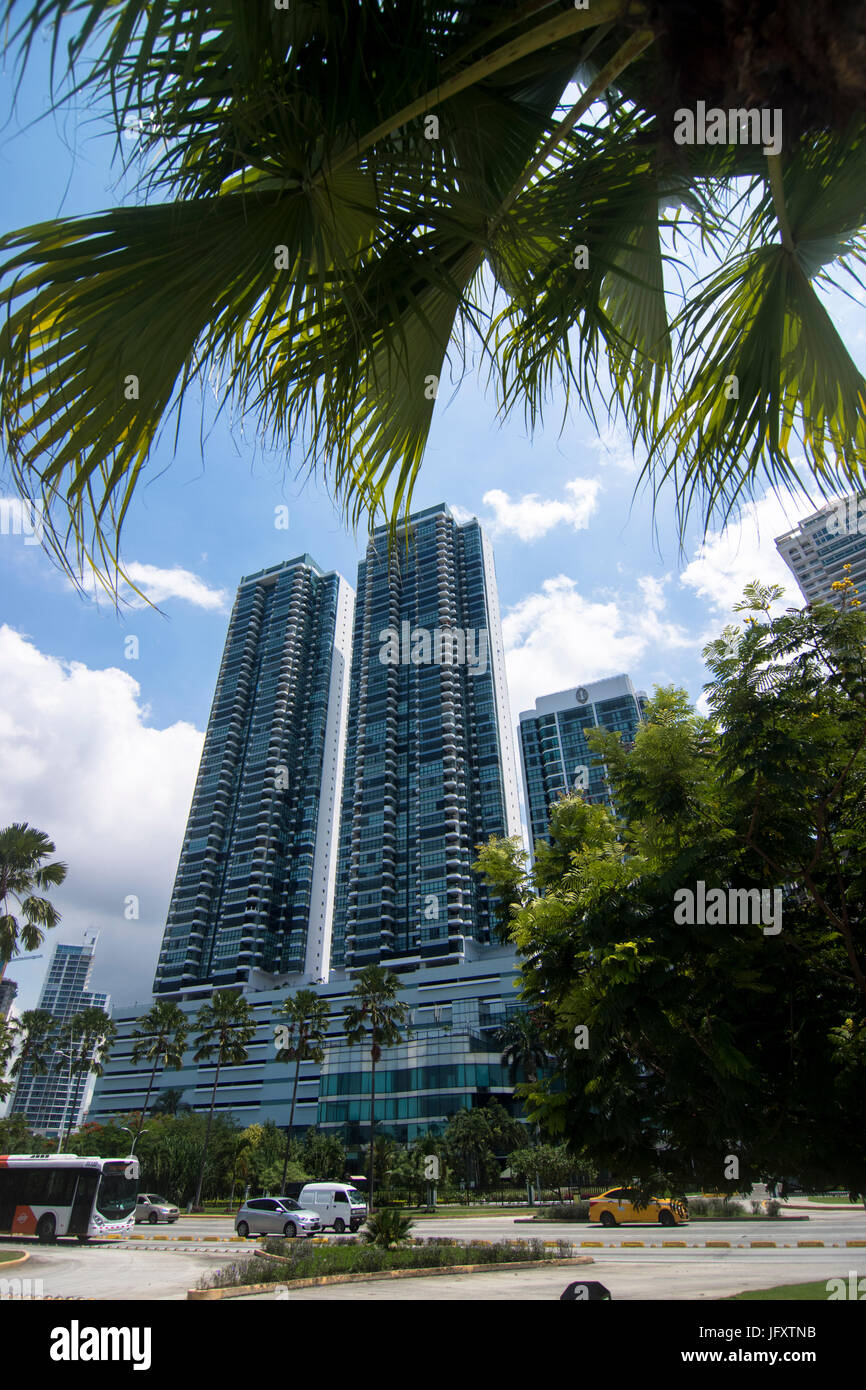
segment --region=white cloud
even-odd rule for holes
[[[578,683],[625,672],[635,677],[635,669],[648,651],[693,646],[693,641],[680,626],[662,619],[666,601],[663,588],[669,579],[639,579],[639,594],[624,595],[618,593],[604,600],[584,598],[573,579],[561,574],[544,581],[541,591],[528,595],[503,616],[503,629],[512,713],[532,708],[537,697],[569,688]]]
[[[584,442],[585,447],[596,453],[600,465],[619,469],[627,473],[636,473],[640,461],[635,458],[634,447],[626,430],[620,425],[610,425],[597,436]]]
[[[513,500],[505,491],[494,489],[484,494],[483,503],[492,510],[492,516],[483,523],[493,537],[512,533],[524,541],[533,541],[541,538],[557,525],[566,524],[576,531],[585,529],[597,508],[597,500],[601,485],[597,479],[575,478],[565,484],[566,499],[541,499],[538,494],[527,494]]]
[[[792,529],[800,519],[817,508],[807,499],[799,501],[783,500],[771,492],[764,497],[743,507],[740,518],[719,531],[709,532],[694,558],[681,574],[680,583],[705,600],[715,617],[727,616],[742,595],[745,585],[758,578],[763,583],[780,583],[786,590],[785,599],[775,607],[780,613],[785,607],[799,605],[804,601],[794,577],[774,546],[775,538]]]
[[[63,915],[59,926],[48,933],[43,951],[49,954],[57,941],[81,942],[84,929],[100,931],[93,985],[113,993],[116,1003],[144,998],[149,994],[204,735],[184,721],[163,729],[149,727],[139,685],[127,672],[114,668],[95,670],[77,662],[64,663],[39,651],[33,643],[6,625],[0,629],[0,824],[24,820],[49,834],[69,871],[65,884],[51,895]],[[21,967],[21,988],[35,986],[43,972],[36,965]],[[139,920],[125,920],[125,900],[132,894],[139,899]],[[8,973],[16,979],[14,960]]]
[[[177,566],[170,569],[163,569],[147,564],[132,562],[125,567],[128,577],[152,604],[162,604],[166,599],[177,598],[204,609],[214,611],[225,611],[229,597],[225,590],[211,588],[197,574]],[[140,605],[142,601],[131,594],[132,606]]]

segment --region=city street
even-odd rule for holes
[[[610,1230],[572,1223],[516,1223],[512,1217],[418,1218],[412,1234],[486,1240],[529,1239],[573,1241],[577,1253],[592,1254],[596,1264],[586,1267],[586,1277],[603,1281],[617,1298],[714,1298],[742,1290],[784,1283],[866,1274],[866,1245],[847,1246],[848,1241],[866,1241],[866,1212],[815,1211],[807,1221],[750,1222],[701,1222],[672,1230],[633,1226]],[[43,1280],[45,1297],[140,1299],[182,1299],[204,1273],[252,1255],[258,1240],[231,1241],[232,1223],[228,1218],[182,1218],[176,1227],[141,1228],[133,1239],[82,1246],[70,1241],[51,1246],[26,1244],[29,1260],[8,1273],[25,1278]],[[369,1298],[405,1301],[474,1298],[556,1298],[570,1280],[569,1271],[561,1266],[554,1270],[499,1271],[469,1276],[433,1276],[291,1291],[290,1298],[315,1299]],[[706,1248],[711,1241],[729,1241],[729,1248]],[[752,1245],[757,1241],[774,1241],[775,1250]],[[824,1241],[824,1249],[797,1243]],[[0,1242],[0,1248],[14,1245],[11,1239]],[[642,1250],[626,1242],[643,1242]]]

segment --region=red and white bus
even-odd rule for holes
[[[104,1158],[63,1154],[0,1155],[0,1233],[37,1236],[42,1242],[51,1242],[61,1236],[76,1236],[81,1242],[93,1237],[122,1234],[133,1230],[140,1171],[137,1158]]]

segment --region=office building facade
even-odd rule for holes
[[[87,1073],[71,1071],[68,1058],[58,1052],[47,1058],[48,1066],[44,1074],[37,1074],[29,1063],[23,1064],[8,1113],[22,1116],[33,1130],[46,1135],[58,1135],[80,1124],[93,1088],[93,1076]],[[76,1014],[87,1008],[99,1008],[108,1013],[110,999],[107,994],[92,992],[89,988],[96,943],[96,937],[83,945],[55,945],[37,1008],[52,1015],[58,1030]]]
[[[455,1112],[495,1099],[521,1119],[523,1106],[512,1097],[516,1078],[502,1062],[499,1032],[521,1006],[517,990],[518,966],[513,952],[501,946],[480,952],[477,960],[400,975],[400,998],[408,1010],[404,1043],[383,1049],[376,1070],[378,1131],[404,1143],[430,1131],[440,1132]],[[368,1137],[371,1074],[369,1045],[348,1046],[343,1015],[351,999],[352,980],[334,978],[315,989],[330,1011],[324,1062],[302,1062],[293,1126],[299,1138],[311,1125],[340,1135],[350,1150],[358,1150]],[[257,1027],[243,1063],[222,1063],[215,1110],[244,1126],[269,1120],[287,1128],[291,1111],[295,1067],[277,1060],[275,1035],[289,990],[251,988],[245,992]],[[116,1008],[112,1016],[119,1032],[89,1110],[90,1121],[102,1122],[143,1108],[151,1069],[131,1062],[136,1020],[149,1009],[149,999]],[[216,1062],[195,1063],[192,1036],[181,1069],[160,1071],[150,1102],[152,1106],[164,1088],[181,1090],[183,1102],[203,1114],[209,1109]],[[178,1004],[192,1021],[199,1002],[187,999]]]
[[[597,726],[620,732],[625,746],[632,744],[646,705],[646,694],[636,691],[629,676],[620,675],[538,698],[532,711],[522,712],[519,717],[521,766],[531,842],[547,839],[550,805],[562,796],[577,791],[590,803],[612,805],[604,768],[590,751],[585,732]]]
[[[795,577],[806,602],[822,602],[837,605],[840,601],[840,593],[832,589],[832,584],[851,578],[861,602],[866,601],[866,493],[851,495],[829,504],[802,520],[796,528],[775,540],[776,547]]]
[[[330,947],[340,775],[344,754],[345,714],[354,594],[341,575],[323,572],[308,554],[250,575],[241,581],[231,618],[153,988],[156,996],[208,995],[214,987],[245,986],[253,977],[320,979],[326,976]]]
[[[399,970],[458,963],[492,942],[491,906],[486,887],[471,870],[478,844],[489,837],[520,834],[518,795],[493,555],[477,520],[458,525],[445,505],[416,512],[390,556],[384,530],[374,532],[358,574],[331,967],[351,971],[377,961]]]

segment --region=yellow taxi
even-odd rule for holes
[[[689,1218],[686,1203],[678,1199],[666,1198],[650,1198],[644,1206],[638,1206],[627,1188],[613,1188],[591,1199],[589,1220],[608,1227],[630,1223],[654,1223],[669,1227],[687,1222]]]

